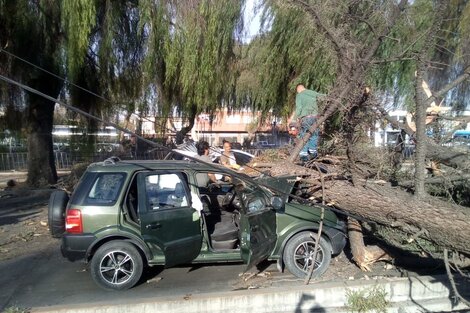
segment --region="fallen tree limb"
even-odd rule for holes
[[[379,247],[375,246],[366,247],[363,238],[363,234],[361,224],[356,219],[352,218],[348,218],[348,235],[350,243],[352,256],[355,263],[359,266],[361,270],[366,271],[371,271],[370,265],[378,261],[388,260],[392,259],[390,255],[385,251]]]
[[[459,292],[457,288],[456,284],[451,271],[449,262],[448,257],[448,250],[446,249],[444,249],[444,258],[447,275],[451,284],[452,290],[457,300],[463,302],[465,305],[470,306],[470,302],[465,299]]]
[[[456,181],[466,180],[470,179],[470,174],[459,174],[461,175],[445,176],[439,176],[426,179],[425,182],[427,184],[435,184],[448,183]],[[409,180],[405,181],[399,182],[399,185],[405,187],[412,187],[414,183],[412,180]]]

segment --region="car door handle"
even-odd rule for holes
[[[153,223],[146,225],[146,228],[149,229],[157,229],[162,227],[163,226],[159,223]]]

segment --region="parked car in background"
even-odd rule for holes
[[[115,143],[97,143],[96,142],[95,147],[96,152],[101,153],[107,153],[118,152],[122,152],[123,148],[122,145]]]
[[[321,208],[292,202],[283,194],[278,194],[247,177],[222,166],[174,160],[150,161],[123,161],[113,158],[89,166],[70,198],[66,191],[56,191],[51,196],[49,204],[49,223],[52,236],[62,238],[61,249],[63,256],[70,260],[83,260],[89,263],[91,277],[102,288],[118,290],[132,288],[140,279],[145,265],[168,267],[188,263],[245,262],[248,269],[265,259],[277,260],[280,269],[285,267],[297,277],[305,277],[310,265],[314,264],[313,276],[319,276],[327,270],[332,256],[341,252],[346,242],[344,224],[333,212],[326,208],[322,236],[317,238]],[[295,180],[285,177],[263,181],[272,186],[282,186],[286,190],[292,187]],[[221,179],[216,183],[208,183],[208,173],[219,175]],[[318,239],[318,252],[314,263],[313,250]]]

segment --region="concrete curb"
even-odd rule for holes
[[[453,306],[450,299],[450,291],[447,276],[422,276],[417,277],[356,281],[314,283],[310,285],[290,287],[286,290],[282,288],[271,288],[204,294],[190,295],[183,297],[160,298],[129,301],[121,304],[100,303],[85,305],[75,305],[33,308],[30,312],[54,312],[58,313],[75,312],[115,313],[134,312],[138,313],[153,312],[163,313],[168,312],[177,313],[200,312],[291,312],[351,312],[347,307],[347,291],[358,291],[379,286],[385,290],[389,304],[387,312],[394,313],[428,312],[465,310],[470,308],[462,305]],[[466,295],[470,295],[470,286],[464,286],[460,292]]]

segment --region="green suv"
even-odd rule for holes
[[[61,249],[63,256],[72,261],[83,260],[90,263],[90,270],[93,280],[102,288],[119,290],[131,288],[140,280],[144,266],[163,265],[167,267],[189,263],[246,262],[248,269],[263,260],[277,260],[279,270],[286,268],[297,277],[304,277],[311,266],[321,208],[292,202],[288,195],[278,196],[264,185],[282,186],[285,191],[294,188],[295,181],[287,178],[267,179],[258,182],[245,175],[237,173],[220,166],[184,161],[123,161],[110,159],[89,166],[70,198],[63,190],[52,193],[49,205],[49,225],[53,236],[62,238]],[[318,276],[325,272],[333,256],[341,252],[346,242],[344,224],[334,213],[326,208],[323,230],[312,276]]]

